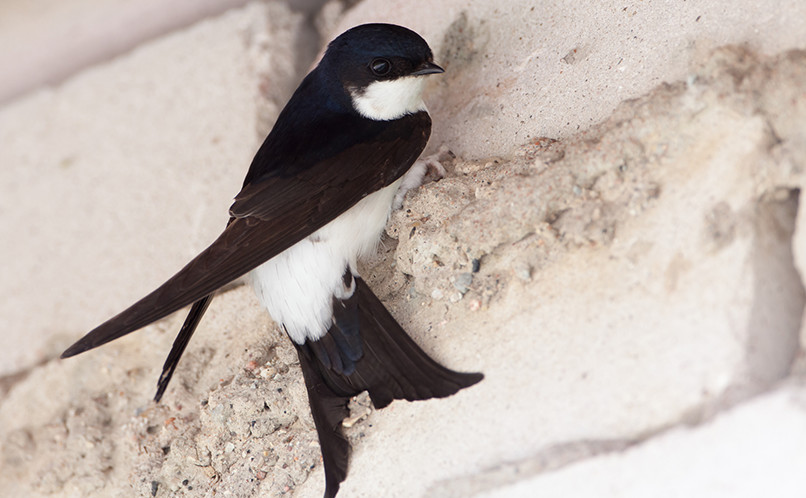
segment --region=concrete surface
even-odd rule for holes
[[[175,0],[168,3],[157,0],[4,0],[0,13],[0,67],[4,68],[3,77],[0,81],[0,105],[43,86],[60,84],[66,79],[87,67],[104,62],[128,52],[143,43],[245,4],[249,0]],[[317,11],[326,0],[295,0],[287,3],[292,10],[308,15]]]
[[[806,418],[804,414],[804,392],[802,387],[785,386],[727,413],[695,429],[681,427],[670,431],[645,444],[571,465],[552,473],[479,494],[484,497],[514,498],[539,496],[609,497],[679,497],[705,496],[715,498],[750,498],[769,495],[795,497],[803,495],[802,479],[804,464],[803,448],[806,443]]]
[[[413,28],[426,38],[447,70],[444,78],[435,81],[430,91],[429,109],[441,126],[435,128],[431,146],[447,143],[454,152],[468,159],[510,154],[514,147],[540,136],[564,138],[605,119],[621,101],[642,95],[662,83],[685,79],[691,64],[713,49],[726,44],[744,44],[757,51],[769,54],[803,45],[803,34],[806,30],[806,3],[797,0],[726,3],[722,2],[604,1],[589,5],[571,0],[536,3],[530,0],[494,1],[478,0],[410,1],[366,0],[339,19],[330,35],[335,35],[350,26],[366,22],[395,22]]]
[[[314,19],[323,40],[357,22],[386,19],[413,27],[429,40],[448,72],[426,90],[435,125],[430,150],[438,152],[449,176],[414,191],[391,219],[379,255],[364,263],[363,273],[402,324],[427,351],[452,368],[485,372],[484,382],[449,399],[393,405],[375,413],[361,396],[353,404],[351,469],[340,496],[752,496],[800,496],[799,476],[806,472],[803,414],[804,269],[806,262],[806,226],[799,199],[806,176],[806,52],[803,5],[752,1],[727,9],[715,2],[603,4],[587,11],[571,4],[387,2],[365,0],[349,10],[332,1]],[[6,322],[0,388],[0,494],[7,496],[213,496],[320,496],[324,486],[319,453],[293,349],[258,306],[249,288],[239,286],[219,296],[191,344],[161,405],[149,402],[161,365],[183,317],[174,315],[116,343],[68,361],[54,359],[68,343],[169,276],[218,232],[255,148],[314,53],[311,19],[279,3],[254,3],[145,44],[119,59],[81,72],[54,89],[37,91],[0,109],[0,240],[4,263],[0,311]]]
[[[84,68],[108,60],[152,38],[189,25],[209,16],[219,14],[236,6],[245,4],[247,0],[183,0],[171,2],[133,0],[4,0],[0,14],[0,67],[4,67],[4,75],[0,82],[0,104],[42,85],[57,84]]]

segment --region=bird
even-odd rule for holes
[[[74,356],[137,330],[191,304],[190,309],[165,362],[154,399],[159,403],[188,343],[218,289],[247,274],[259,300],[296,348],[321,449],[325,476],[325,498],[334,498],[347,475],[350,445],[342,429],[350,398],[366,390],[375,408],[382,409],[398,398],[411,401],[447,397],[482,380],[484,374],[455,372],[436,362],[413,341],[357,272],[357,260],[374,251],[400,190],[421,183],[425,165],[418,159],[429,140],[432,123],[422,97],[425,78],[445,71],[435,63],[429,44],[417,33],[399,25],[374,23],[352,27],[330,42],[318,64],[310,71],[288,101],[252,161],[241,188],[229,210],[230,218],[219,237],[162,285],[125,310],[96,327],[64,351],[62,358]]]

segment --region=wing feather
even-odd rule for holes
[[[202,298],[253,269],[311,234],[344,212],[367,195],[392,183],[405,173],[423,150],[430,134],[430,119],[425,111],[390,122],[371,122],[376,131],[370,141],[360,139],[327,159],[320,160],[290,176],[268,173],[247,184],[236,197],[230,211],[233,218],[224,231],[212,244],[161,286],[128,308],[91,331],[65,351],[61,357],[66,358],[96,347],[134,331]]]

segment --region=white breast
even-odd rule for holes
[[[352,90],[351,95],[354,108],[364,117],[378,121],[383,121],[397,119],[407,114],[412,114],[426,109],[422,96],[422,92],[425,78],[416,76],[410,76],[386,81],[375,81],[362,90]]]
[[[342,277],[348,264],[354,272],[358,257],[374,250],[388,217],[395,196],[402,179],[393,184],[366,197],[340,216],[313,234],[257,268],[250,273],[254,289],[260,301],[276,322],[284,325],[291,339],[300,345],[307,339],[316,340],[326,333],[332,322],[332,296],[346,297]]]

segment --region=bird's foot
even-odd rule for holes
[[[449,149],[443,145],[436,153],[419,159],[414,163],[410,169],[404,176],[399,189],[395,197],[393,205],[393,210],[401,209],[404,198],[407,192],[420,186],[430,181],[437,181],[445,177],[447,173],[440,161],[449,157],[450,153]]]

